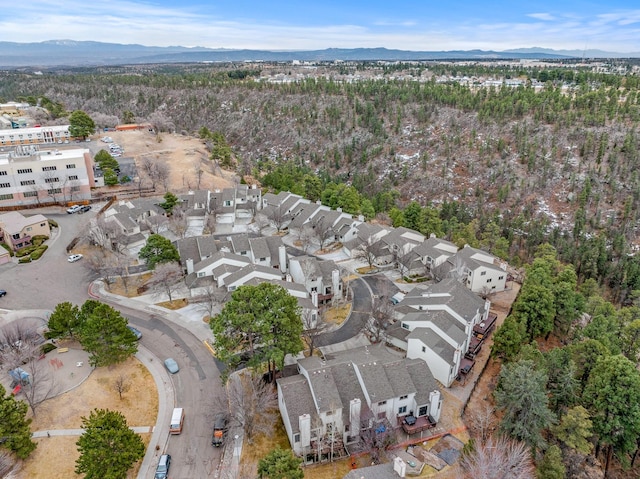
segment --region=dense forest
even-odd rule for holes
[[[306,66],[268,64],[240,65],[156,65],[51,71],[36,75],[22,72],[0,72],[0,101],[25,100],[46,108],[42,122],[65,123],[67,112],[83,110],[102,128],[124,122],[149,121],[159,132],[175,131],[198,136],[207,142],[212,160],[257,179],[272,191],[288,190],[368,218],[486,249],[526,271],[526,278],[511,314],[496,334],[493,354],[505,361],[494,394],[502,432],[530,446],[539,478],[583,477],[632,477],[640,442],[640,374],[637,369],[640,350],[640,261],[636,255],[640,189],[640,80],[634,64],[618,61],[616,65],[553,64],[537,67],[520,64],[413,63],[407,64],[348,63]]]
[[[0,99],[44,102],[53,122],[63,122],[67,111],[84,110],[101,126],[113,126],[119,122],[150,121],[160,130],[222,138],[213,142],[215,151],[230,149],[223,163],[237,168],[240,174],[252,174],[273,190],[287,189],[370,218],[374,217],[464,243],[484,247],[517,266],[531,261],[536,247],[547,241],[557,248],[560,260],[574,264],[579,282],[591,278],[607,289],[614,303],[628,302],[640,287],[640,265],[634,253],[640,193],[640,131],[640,76],[632,74],[636,65],[619,64],[609,66],[625,73],[597,73],[595,67],[556,65],[538,68],[519,65],[415,64],[382,65],[363,63],[318,66],[312,69],[289,65],[163,65],[53,71],[37,75],[18,72],[1,72]],[[482,79],[521,79],[521,86],[483,87]],[[279,83],[264,80],[283,77],[290,80]],[[460,78],[475,80],[463,85]]]

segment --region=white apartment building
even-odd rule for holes
[[[59,125],[55,126],[51,126],[32,128],[21,128],[0,130],[0,147],[30,144],[58,144],[69,143],[71,139],[69,131],[69,125]]]
[[[95,185],[93,161],[89,150],[84,148],[40,150],[37,145],[20,145],[13,152],[0,154],[0,206],[17,206],[29,204],[50,203],[63,203],[91,199],[91,187]]]

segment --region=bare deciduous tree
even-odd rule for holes
[[[149,216],[146,220],[148,226],[151,232],[155,234],[159,234],[161,229],[163,228],[168,221],[168,218],[163,215],[158,214]]]
[[[320,245],[320,250],[324,249],[325,243],[332,238],[334,234],[332,226],[328,220],[323,216],[322,216],[312,221],[312,226],[314,233],[315,237],[317,238]]]
[[[530,450],[525,444],[503,437],[490,437],[485,441],[475,441],[473,450],[463,455],[459,462],[458,469],[458,476],[462,479],[535,479],[535,469],[533,465]]]
[[[18,368],[28,375],[25,379],[19,381],[21,388],[20,393],[28,404],[35,417],[37,408],[40,404],[57,393],[57,386],[50,366],[43,358],[41,346],[43,339],[33,327],[21,322],[13,322],[3,328],[1,332],[0,343],[3,347],[0,353],[0,363],[10,371]]]
[[[311,246],[313,237],[313,229],[308,225],[303,225],[297,232],[297,239],[298,245],[301,250],[306,253],[308,252]]]
[[[184,239],[189,227],[188,218],[187,214],[183,208],[178,207],[173,209],[171,216],[168,220],[167,225],[170,231],[172,231],[177,236],[182,239]]]
[[[10,477],[9,475],[12,470],[16,464],[18,460],[9,450],[5,449],[0,449],[0,477]]]
[[[170,169],[169,165],[165,162],[158,162],[155,166],[155,174],[158,181],[162,184],[165,191],[169,191],[170,183],[169,185],[170,173]]]
[[[474,438],[485,443],[488,440],[497,424],[497,420],[494,407],[488,404],[484,404],[475,408],[466,410],[468,411],[466,419],[470,432]]]
[[[376,343],[380,342],[384,337],[384,332],[388,327],[392,319],[393,311],[393,306],[389,298],[386,294],[382,294],[374,300],[370,318],[367,324],[367,330],[370,336],[371,342]]]
[[[286,222],[290,219],[290,215],[286,211],[282,204],[278,206],[271,208],[267,210],[265,215],[270,222],[277,230],[279,232],[283,229]]]
[[[221,297],[219,289],[212,283],[202,288],[202,292],[196,300],[198,305],[198,308],[208,315],[211,319],[214,315],[215,307],[221,303]]]
[[[362,243],[354,250],[353,254],[353,258],[359,260],[366,262],[370,268],[374,268],[373,267],[377,258],[381,253],[380,242],[376,240],[372,237],[370,237]]]
[[[262,233],[264,229],[270,226],[270,221],[268,217],[262,214],[257,214],[254,218],[253,222],[251,225],[251,229],[257,233]]]
[[[303,324],[303,329],[302,336],[304,341],[308,348],[308,355],[312,356],[315,350],[319,336],[327,330],[329,326],[324,315],[308,309],[304,309],[302,312],[301,317]]]
[[[130,390],[130,383],[127,376],[121,373],[118,377],[116,377],[113,383],[113,388],[119,395],[121,401],[123,399],[123,395]]]
[[[150,287],[158,294],[166,294],[168,297],[170,302],[173,301],[173,295],[181,285],[181,281],[183,278],[183,271],[181,266],[178,263],[172,262],[170,263],[162,263],[157,265],[152,274],[152,277],[149,282]]]
[[[272,385],[262,380],[259,376],[254,376],[246,371],[230,377],[227,385],[228,405],[229,416],[238,426],[242,427],[248,443],[250,444],[258,433],[270,434],[278,417],[277,398],[276,392]],[[227,407],[221,409],[226,411]]]

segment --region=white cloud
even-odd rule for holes
[[[634,25],[640,21],[640,10],[612,11],[588,17],[579,12],[535,12],[524,16],[520,22],[472,21],[461,16],[452,25],[433,17],[430,25],[421,24],[419,20],[381,21],[371,24],[351,24],[312,26],[287,24],[282,20],[229,19],[215,13],[206,15],[192,8],[172,8],[126,0],[87,2],[76,0],[65,1],[63,10],[58,0],[34,0],[24,3],[5,6],[0,21],[0,40],[26,42],[59,39],[88,40],[118,43],[135,43],[160,46],[183,45],[212,47],[286,50],[315,49],[334,47],[383,47],[413,50],[430,50],[485,49],[502,50],[522,47],[537,46],[558,49],[583,49],[586,43],[591,48],[621,52],[640,52],[640,33]]]
[[[527,14],[527,16],[535,19],[547,21],[551,21],[556,20],[556,17],[548,13],[530,13],[532,14]]]

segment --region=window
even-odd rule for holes
[[[42,171],[54,171],[58,168],[55,166],[47,166],[42,168]]]
[[[0,187],[3,188],[7,188],[11,186],[11,184],[9,183],[0,183]]]
[[[265,262],[266,261],[266,257],[263,257],[259,258],[260,263],[261,262]]]
[[[24,174],[31,173],[34,171],[30,168],[26,168],[28,169],[19,169],[17,170],[18,174]]]
[[[76,165],[74,164],[67,164],[66,167],[68,169],[72,169],[76,168]]]
[[[498,279],[499,280],[505,279],[504,278],[503,274],[502,276],[499,276]]]
[[[8,174],[7,171],[0,171],[0,176],[6,176]]]
[[[31,185],[35,185],[35,180],[25,180],[20,182],[21,186]]]
[[[78,176],[76,175],[71,175],[67,178],[70,180],[78,180]]]
[[[385,403],[388,401],[384,400],[386,401],[382,401],[378,402],[378,406],[382,406],[387,404]]]
[[[32,227],[28,227],[27,226],[26,231],[31,231],[32,229]]]
[[[62,192],[61,188],[53,188],[48,190],[48,193],[51,194],[61,193]]]
[[[421,348],[423,353],[426,353],[426,347],[425,346],[421,346],[423,347]]]
[[[0,200],[6,200],[13,199],[13,194],[1,194],[0,196]]]
[[[54,183],[59,182],[59,178],[55,177],[53,178],[45,178],[45,182],[48,183]]]
[[[295,434],[294,435],[294,443],[299,443],[300,441],[300,435],[301,434],[297,433]]]
[[[408,395],[403,395],[402,397],[401,395],[399,399],[402,400],[406,400],[408,397]]]
[[[428,406],[421,406],[418,411],[418,416],[423,416],[427,415],[428,411]]]
[[[205,276],[205,272],[198,272],[197,275],[199,277],[203,277]]]
[[[482,271],[480,274],[480,276],[485,276],[486,275],[486,271]]]
[[[405,414],[407,411],[407,406],[400,406],[398,410],[398,414]]]
[[[407,330],[409,330],[409,326],[408,324],[403,322],[402,324],[401,322],[401,328]]]
[[[24,192],[23,195],[25,197],[36,197],[38,196],[38,192],[36,191],[27,191],[29,192]]]
[[[486,283],[491,283],[492,282],[492,278],[490,278],[486,280]]]
[[[71,189],[72,192],[76,192],[80,190],[80,186],[74,185],[76,186],[72,186]]]

